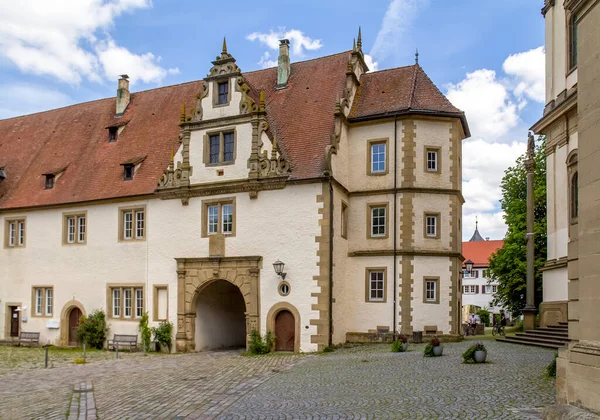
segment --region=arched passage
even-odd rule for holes
[[[216,280],[202,288],[197,294],[195,301],[196,316],[195,325],[195,350],[209,350],[242,347],[246,347],[246,307],[244,297],[237,286],[225,280]]]

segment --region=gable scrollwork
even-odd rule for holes
[[[206,81],[202,86],[202,90],[196,97],[196,102],[195,107],[192,113],[192,121],[197,122],[202,120],[203,116],[202,100],[208,96],[209,90]]]
[[[235,90],[242,93],[242,97],[240,101],[239,108],[240,114],[246,114],[258,111],[258,107],[254,100],[248,95],[250,88],[246,83],[243,77],[238,77],[235,86]]]

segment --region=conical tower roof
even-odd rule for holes
[[[480,234],[478,230],[478,222],[476,218],[476,228],[474,232],[474,233],[469,241],[469,242],[473,242],[484,241],[484,239]]]

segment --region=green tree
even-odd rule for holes
[[[504,215],[504,220],[508,227],[503,247],[490,257],[489,264],[490,277],[498,282],[498,290],[494,298],[494,303],[505,307],[514,316],[519,315],[525,305],[526,297],[526,258],[527,186],[525,166],[525,155],[518,157],[515,166],[507,169],[501,183],[502,194],[501,205]],[[535,158],[536,165],[534,175],[534,237],[535,261],[534,266],[535,302],[536,308],[542,300],[542,274],[540,270],[546,262],[546,177],[545,138],[539,137],[536,143]]]

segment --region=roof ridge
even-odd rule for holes
[[[338,55],[347,54],[351,53],[351,50],[347,50],[349,51],[344,51],[323,56],[300,61],[291,62],[291,65],[305,63],[312,61],[314,61],[329,58]],[[247,75],[245,74],[257,73],[276,68],[278,66],[275,66],[271,67],[260,69],[245,72],[245,71],[242,72],[242,76]]]
[[[384,72],[402,69],[410,68],[415,66],[415,64],[411,64],[411,65],[402,66],[384,69],[373,71],[369,71],[369,72],[364,74],[366,77],[366,75],[370,75],[379,74]]]
[[[420,66],[417,64],[415,64],[412,79],[411,90],[409,102],[408,107],[408,109],[412,109],[416,87],[417,73]]]

